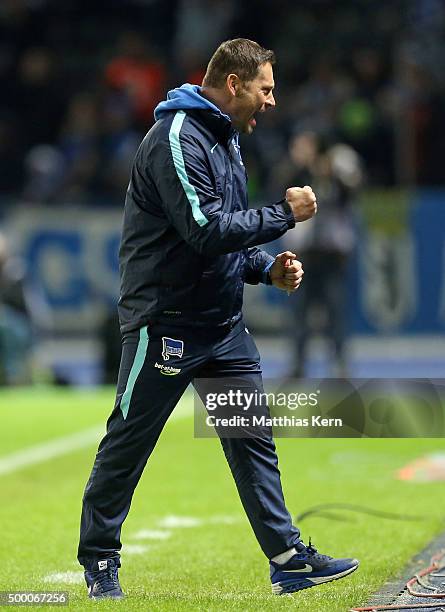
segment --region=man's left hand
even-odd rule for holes
[[[269,271],[271,281],[274,286],[289,293],[295,291],[301,283],[304,273],[301,262],[296,259],[296,255],[289,251],[277,255]]]

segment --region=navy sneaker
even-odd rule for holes
[[[346,576],[356,570],[359,564],[358,560],[349,558],[345,559],[335,559],[329,556],[323,555],[318,553],[309,540],[309,546],[305,546],[301,543],[296,547],[298,552],[285,564],[277,564],[270,560],[270,573],[272,585],[272,592],[277,595],[281,595],[294,592],[315,586],[322,583],[333,581]]]
[[[109,558],[95,561],[90,570],[85,570],[84,574],[88,589],[88,594],[91,599],[95,599],[110,598],[119,599],[125,596],[120,586],[118,578],[118,569],[120,566],[120,562],[119,558]]]

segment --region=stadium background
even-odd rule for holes
[[[240,35],[257,40],[276,51],[276,111],[262,118],[253,137],[243,139],[242,148],[248,172],[251,205],[259,205],[283,197],[277,175],[289,157],[288,142],[295,134],[311,130],[328,143],[345,143],[358,153],[363,179],[351,202],[356,244],[349,259],[347,283],[348,337],[348,373],[353,376],[439,376],[445,364],[445,222],[443,157],[445,137],[443,67],[444,3],[438,0],[332,2],[324,0],[306,2],[171,1],[142,0],[97,2],[34,0],[5,0],[0,6],[0,192],[0,228],[8,237],[11,254],[20,257],[33,333],[33,377],[52,371],[57,380],[81,385],[104,381],[104,336],[116,335],[113,313],[118,292],[117,252],[122,210],[130,163],[140,140],[153,122],[152,110],[168,89],[183,82],[200,82],[209,57],[221,40]],[[246,319],[258,336],[267,375],[287,374],[293,357],[288,335],[294,321],[286,297],[263,286],[246,289]],[[305,368],[308,375],[329,374],[327,347],[315,336]],[[267,249],[276,253],[284,244],[270,244]]]

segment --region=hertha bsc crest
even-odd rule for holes
[[[162,337],[163,348],[162,352],[162,356],[165,361],[169,360],[170,356],[175,357],[182,358],[183,354],[184,346],[184,341],[167,337]]]

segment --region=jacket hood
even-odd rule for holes
[[[210,110],[230,121],[230,117],[222,112],[217,106],[201,95],[201,87],[187,83],[168,92],[166,100],[159,103],[156,107],[154,111],[155,120],[160,119],[165,113],[178,110],[190,110],[195,109]]]

